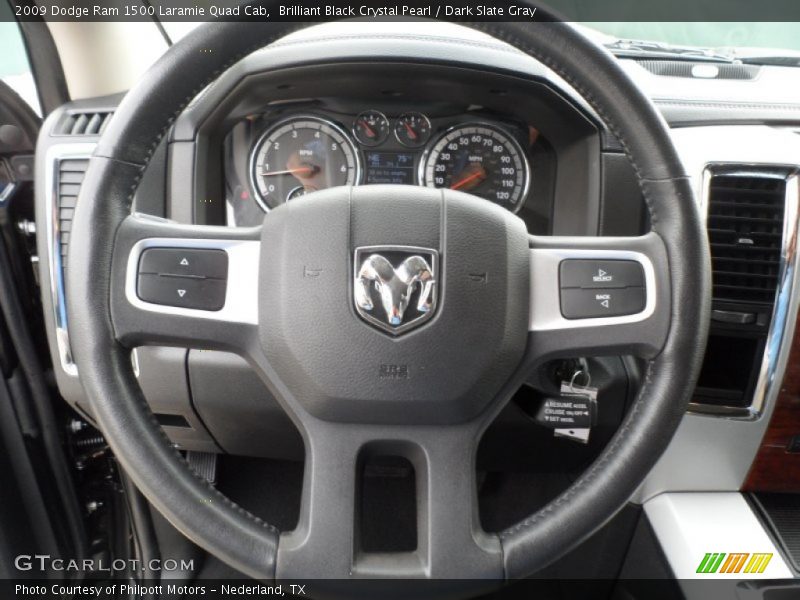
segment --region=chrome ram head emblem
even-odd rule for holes
[[[437,295],[436,272],[439,254],[434,250],[422,248],[381,246],[357,248],[355,256],[354,299],[357,311],[368,322],[395,335],[399,334],[421,324],[433,316]]]

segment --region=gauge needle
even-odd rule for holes
[[[486,178],[486,173],[482,168],[481,170],[473,173],[463,178],[450,186],[450,189],[457,190],[478,179],[482,180]]]
[[[376,137],[376,134],[374,130],[370,127],[368,123],[362,121],[361,124],[367,135],[372,138]]]
[[[302,177],[310,177],[320,171],[319,167],[315,166],[304,166],[296,168],[261,173],[263,177],[277,176],[287,174],[296,175]]]
[[[411,140],[415,140],[419,137],[413,128],[408,122],[403,123],[407,131],[408,135]]]

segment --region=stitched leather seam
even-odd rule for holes
[[[488,41],[467,40],[445,36],[427,36],[408,34],[371,35],[345,34],[340,36],[322,36],[303,40],[279,41],[271,44],[270,48],[284,48],[308,44],[348,41],[354,40],[361,41],[383,41],[387,40],[400,41],[444,42],[460,46],[468,46],[493,50],[516,56],[526,57],[525,53],[512,46],[494,44]]]
[[[139,172],[134,179],[129,194],[126,199],[125,210],[129,211],[132,206],[134,196],[143,175],[156,149],[176,118],[199,92],[235,63],[258,49],[268,45],[271,41],[303,28],[306,25],[302,24],[291,28],[265,42],[261,40],[246,50],[236,55],[217,69],[201,84],[194,89],[167,120],[161,131],[146,152],[143,164],[140,165],[110,157],[103,157],[114,162],[139,168]],[[281,532],[276,527],[260,519],[225,496],[190,468],[188,470],[204,489],[210,492],[226,506],[256,524],[277,535]],[[182,462],[189,468],[188,462],[177,452],[161,427],[156,420],[140,389],[135,396],[140,406],[154,427],[159,433],[167,448]],[[113,235],[115,240],[122,222],[120,220]],[[110,316],[111,310],[109,305],[108,313]],[[110,274],[109,281],[114,281]]]
[[[543,520],[551,513],[570,500],[587,485],[592,482],[602,470],[606,463],[610,461],[625,435],[635,423],[639,412],[644,405],[643,398],[651,385],[654,362],[649,360],[645,379],[639,395],[622,427],[617,433],[604,451],[602,457],[591,466],[589,470],[580,478],[561,496],[541,510],[512,527],[500,533],[500,539],[508,539],[520,531]]]
[[[695,101],[691,100],[659,99],[653,99],[656,104],[664,106],[677,106],[707,108],[716,108],[728,110],[755,109],[782,111],[788,110],[793,111],[800,111],[800,104],[776,103],[771,104],[763,103],[755,103],[719,102],[704,100]]]
[[[579,93],[592,107],[596,111],[611,133],[616,137],[629,159],[636,174],[638,182],[644,181],[640,168],[632,154],[628,143],[615,124],[609,117],[601,103],[597,101],[593,94],[587,90],[566,71],[549,57],[532,48],[514,36],[505,32],[496,30],[489,24],[479,23],[473,23],[476,28],[496,37],[515,47],[524,49],[527,54],[537,59],[561,77]],[[640,186],[650,215],[651,224],[654,230],[659,219],[645,186]]]
[[[583,491],[603,470],[605,466],[615,458],[617,450],[631,428],[638,423],[638,416],[645,404],[644,399],[651,388],[655,361],[651,360],[648,364],[644,383],[623,425],[606,448],[601,456],[582,477],[577,480],[564,494],[538,512],[499,534],[501,541],[510,539],[517,533],[542,521],[549,515]],[[533,56],[559,75],[588,101],[612,133],[616,136],[632,164],[650,215],[654,232],[659,219],[646,185],[642,185],[648,180],[643,177],[640,168],[630,151],[630,146],[613,121],[609,117],[602,104],[566,71],[548,57],[518,40],[515,36],[496,30],[492,27],[481,24],[476,26],[510,44],[524,49],[529,55]],[[667,181],[675,179],[668,177]]]
[[[261,41],[251,46],[247,49],[237,54],[214,71],[200,84],[193,89],[168,119],[158,135],[148,149],[145,155],[140,172],[135,179],[133,188],[126,201],[128,210],[132,205],[133,198],[146,168],[158,146],[176,119],[196,96],[235,63],[259,49],[270,44],[275,40],[307,27],[306,22],[292,27],[288,27],[285,32],[275,36],[271,36],[265,41]],[[115,158],[118,162],[125,163]]]
[[[204,489],[212,494],[215,498],[220,500],[226,506],[235,510],[238,514],[248,518],[256,524],[261,526],[269,530],[277,535],[281,532],[274,526],[262,520],[234,502],[218,490],[202,477],[190,466],[188,462],[176,449],[156,419],[142,394],[136,394],[136,398],[139,403],[140,407],[144,409],[144,413],[158,432],[164,442],[169,448],[177,459],[185,465],[188,471],[201,485]]]

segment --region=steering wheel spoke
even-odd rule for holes
[[[132,215],[124,220],[118,231],[115,249],[111,300],[114,329],[119,341],[129,347],[154,344],[237,351],[243,354],[257,336],[258,310],[258,270],[260,249],[259,230],[182,225],[160,219],[139,215]]]
[[[589,355],[634,354],[647,358],[654,358],[662,349],[668,333],[671,301],[670,278],[666,251],[661,237],[654,232],[640,237],[593,238],[575,237],[531,237],[531,307],[529,328],[531,339],[530,350],[538,360]]]
[[[370,426],[323,422],[309,417],[313,422],[306,422],[308,438],[303,496],[299,523],[295,530],[282,535],[277,560],[277,577],[281,579],[359,579],[367,578],[454,579],[484,578],[497,581],[503,579],[502,560],[499,538],[481,531],[478,521],[474,458],[479,429],[475,423],[445,428]],[[405,552],[366,552],[362,546],[360,529],[364,498],[363,480],[366,464],[379,457],[403,457],[414,469],[416,513],[416,549]],[[394,514],[386,513],[383,518],[394,519]]]

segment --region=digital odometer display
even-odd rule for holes
[[[521,147],[512,137],[496,127],[480,124],[458,126],[447,132],[433,145],[420,166],[421,183],[429,187],[453,189],[473,194],[494,202],[512,211],[518,210],[526,197],[530,183],[529,166]]]
[[[414,153],[380,152],[366,152],[365,184],[396,184],[411,185],[415,184],[414,169]]]

